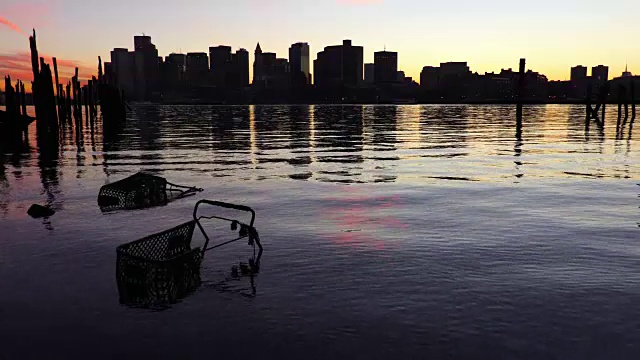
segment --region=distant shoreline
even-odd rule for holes
[[[196,101],[189,102],[187,101],[166,101],[162,102],[131,102],[130,105],[215,105],[222,106],[226,105],[230,106],[247,105],[289,105],[293,106],[304,105],[517,105],[517,102],[491,101],[448,102],[444,101],[440,102],[355,102],[346,102],[342,103],[330,102],[265,102],[243,103],[239,102],[235,103],[231,102],[227,103],[218,102]],[[572,101],[536,102],[529,102],[522,104],[526,106],[531,105],[587,105],[584,101]],[[617,105],[619,104],[611,102],[606,105]]]

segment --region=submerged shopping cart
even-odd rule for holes
[[[102,186],[99,192],[98,199],[98,204],[102,211],[128,210],[145,208],[149,207],[166,205],[170,201],[194,195],[198,192],[204,191],[203,189],[170,183],[165,178],[143,172],[139,172],[124,179]]]
[[[197,289],[201,283],[200,272],[202,261],[206,252],[243,239],[248,239],[248,244],[259,249],[259,258],[263,250],[258,233],[254,226],[255,211],[249,207],[216,201],[200,200],[195,204],[192,220],[172,228],[117,247],[116,276],[121,303],[129,306],[153,308],[164,308],[182,299]],[[238,231],[238,237],[210,245],[211,240],[202,223],[202,219],[214,219],[229,222],[232,231]],[[207,216],[199,216],[199,207],[204,204],[215,207],[231,209],[251,213],[251,219],[248,224],[228,217],[215,215]],[[192,239],[196,225],[206,239],[202,247],[192,247]]]

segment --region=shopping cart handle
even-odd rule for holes
[[[251,213],[251,219],[250,226],[253,226],[255,218],[255,211],[251,208],[247,206],[228,203],[217,201],[213,201],[204,199],[197,202],[194,208],[193,216],[197,221],[197,215],[200,204],[204,204],[232,209],[249,212]]]

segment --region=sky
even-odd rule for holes
[[[97,56],[109,61],[110,50],[115,47],[133,48],[133,35],[149,34],[162,56],[175,52],[207,52],[209,46],[223,45],[248,49],[252,55],[258,41],[265,52],[277,52],[279,57],[288,57],[288,47],[294,42],[309,42],[313,59],[325,46],[341,44],[343,39],[351,39],[355,45],[364,46],[365,62],[373,62],[373,52],[385,49],[399,52],[399,69],[418,81],[422,67],[449,61],[467,61],[472,71],[482,73],[518,67],[519,57],[527,58],[527,68],[545,74],[551,80],[568,80],[571,66],[582,65],[589,67],[601,64],[610,66],[610,77],[620,76],[627,62],[631,72],[640,74],[640,22],[636,21],[640,10],[640,0],[540,0],[527,2],[500,0],[249,0],[181,0],[177,1],[141,0],[0,0],[0,76],[10,74],[26,82],[31,81],[27,33],[36,27],[39,51],[46,56],[56,56],[61,64],[62,78],[68,77],[76,65],[80,67],[80,76],[85,78],[97,72]]]

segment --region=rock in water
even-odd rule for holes
[[[54,215],[55,213],[56,212],[48,207],[36,204],[33,204],[28,210],[27,212],[31,217],[36,218],[48,217]]]

